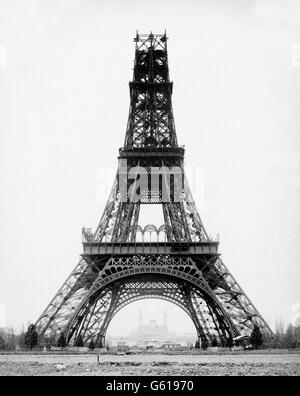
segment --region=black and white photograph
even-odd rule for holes
[[[200,392],[200,376],[300,376],[300,1],[293,0],[0,0],[0,376],[98,376],[101,393]]]

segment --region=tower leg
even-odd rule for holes
[[[105,335],[101,334],[99,334],[97,338],[96,345],[97,348],[105,348],[105,343],[106,345]]]

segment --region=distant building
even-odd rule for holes
[[[193,334],[178,335],[175,331],[168,330],[168,322],[167,311],[164,312],[163,323],[158,323],[156,320],[152,319],[146,324],[144,323],[142,311],[139,311],[138,328],[126,336],[118,337],[109,337],[109,342],[111,346],[117,346],[122,344],[122,346],[136,346],[150,349],[153,348],[162,348],[171,349],[183,347],[191,347],[195,342],[196,336]]]
[[[175,339],[176,339],[176,332],[168,330],[168,320],[166,310],[164,313],[163,323],[159,324],[156,320],[149,320],[148,324],[144,324],[142,311],[140,311],[139,316],[138,329],[130,333],[127,338],[130,343],[134,343],[138,345],[143,345],[148,346],[159,347],[161,343]]]
[[[168,342],[163,344],[162,343],[161,348],[167,350],[171,350],[178,349],[182,347],[182,344],[174,342]]]

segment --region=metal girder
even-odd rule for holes
[[[169,72],[167,50],[167,39],[166,35],[155,35],[151,34],[144,38],[137,36],[135,40],[136,44],[133,80],[130,84],[130,108],[124,147],[127,149],[146,148],[165,148],[177,146],[177,140],[171,101],[172,87],[169,76]]]
[[[78,304],[81,301],[87,290],[94,278],[93,271],[87,261],[82,258],[68,278],[37,321],[37,329],[41,337],[45,334],[45,332],[57,334],[62,328],[65,322],[69,317],[71,312]]]
[[[155,165],[159,165],[162,170],[162,176],[165,182],[164,186],[168,189],[167,193],[170,197],[170,201],[165,203],[162,199],[161,185],[156,195],[156,199],[148,198],[152,203],[162,205],[166,235],[166,240],[170,242],[205,242],[211,241],[206,231],[196,207],[194,200],[185,175],[182,160],[178,169],[181,169],[183,181],[181,189],[176,192],[182,198],[182,202],[174,202],[174,183],[168,183],[166,173],[168,169],[172,170],[172,161],[166,164],[164,160],[159,161],[155,160]],[[94,233],[89,229],[83,229],[84,242],[136,242],[136,235],[139,219],[140,208],[142,204],[149,203],[142,200],[135,202],[131,202],[129,196],[126,201],[122,200],[121,194],[125,192],[120,190],[120,178],[125,176],[118,171],[116,178],[107,204],[98,227]],[[128,190],[140,175],[136,170],[135,179],[131,181],[126,180]],[[152,159],[143,164],[145,168],[150,175]],[[132,165],[127,164],[127,175],[133,169]],[[136,166],[137,170],[141,162],[139,160]],[[152,191],[150,186],[149,193]]]
[[[222,305],[226,311],[232,318],[241,334],[246,330],[251,331],[253,327],[253,324],[257,324],[262,330],[264,332],[268,334],[272,334],[272,331],[267,323],[263,318],[254,305],[240,286],[223,262],[219,257],[212,266],[211,271],[214,271],[217,282],[216,288],[215,288],[217,296]]]

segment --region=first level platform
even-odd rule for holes
[[[218,255],[218,242],[175,243],[167,242],[148,242],[126,243],[83,242],[83,256],[106,255],[116,256],[137,255],[174,255],[178,256],[181,255],[185,256],[200,255]]]

